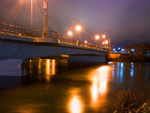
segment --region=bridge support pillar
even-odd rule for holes
[[[1,59],[0,62],[0,76],[21,76],[22,74],[22,66],[23,60],[21,59]]]

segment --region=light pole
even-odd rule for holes
[[[45,14],[44,15],[43,27],[42,38],[47,38],[48,36],[48,1],[47,0],[43,0],[43,9]]]
[[[96,47],[98,47],[98,41],[100,38],[100,36],[98,35],[95,36],[96,43]]]
[[[77,35],[78,38],[76,44],[78,47],[79,45],[80,32],[82,29],[81,25],[76,25],[76,29],[78,36]]]
[[[32,30],[33,18],[33,0],[31,0],[31,10],[30,15],[31,13],[30,18],[31,16],[30,25],[30,29]]]
[[[86,39],[84,42],[86,47],[88,43],[88,42]]]
[[[110,45],[111,47],[110,42],[110,38],[108,38],[104,33],[102,36],[103,39],[107,38],[105,39],[108,39],[104,41],[103,46],[104,44],[107,45],[108,50],[110,50]]]

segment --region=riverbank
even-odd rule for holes
[[[150,56],[141,56],[127,55],[115,55],[118,57],[113,57],[109,56],[108,60],[109,58],[109,61],[122,62],[150,62]]]

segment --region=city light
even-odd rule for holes
[[[104,33],[102,36],[103,39],[107,37],[106,36]]]
[[[133,52],[136,50],[132,49],[130,50]]]
[[[83,42],[86,44],[89,42],[86,40]]]
[[[82,29],[81,25],[77,25],[76,27],[76,31],[78,31],[78,32],[82,30]]]
[[[68,31],[67,35],[70,37],[73,35],[72,31]]]
[[[98,36],[97,34],[95,37],[96,40],[99,40],[100,38],[99,34]]]
[[[120,50],[123,52],[126,50],[122,49]]]
[[[106,41],[103,43],[108,44],[108,40],[104,40]]]

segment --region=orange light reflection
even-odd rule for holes
[[[51,76],[55,74],[56,72],[56,60],[52,59],[51,61],[51,59],[47,59],[46,62],[45,66],[46,64],[46,71],[45,69],[46,73],[46,80],[49,81]]]
[[[91,92],[92,102],[91,100],[92,104],[92,107],[97,107],[97,106],[101,104],[98,102],[103,101],[104,101],[105,98],[103,97],[105,96],[107,91],[108,91],[108,86],[107,88],[109,73],[108,73],[110,69],[110,67],[108,66],[103,66],[99,68],[93,73],[91,78],[90,78],[92,81]]]
[[[71,113],[81,113],[82,107],[81,103],[78,97],[79,96],[74,96],[71,101],[70,104],[70,109]]]
[[[83,113],[83,104],[82,100],[79,96],[78,93],[78,89],[73,89],[75,90],[71,90],[70,95],[72,95],[70,99],[69,100],[68,107],[69,113]]]

